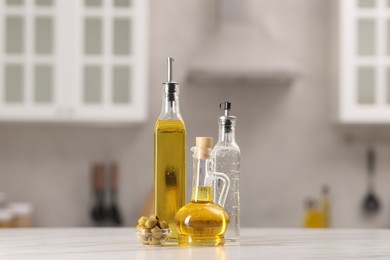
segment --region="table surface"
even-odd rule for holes
[[[141,245],[138,241],[133,228],[64,228],[42,229],[36,228],[34,229],[6,229],[0,230],[0,259],[113,259],[142,260],[157,259],[161,260],[170,259],[199,259],[203,260],[214,259],[297,259],[390,259],[390,230],[346,230],[340,229],[318,230],[292,229],[260,229],[252,228],[242,229],[240,245],[226,245],[222,247],[192,247],[184,248],[176,246],[167,246],[161,247]]]

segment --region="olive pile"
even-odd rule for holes
[[[155,215],[151,215],[149,218],[144,216],[138,219],[138,224],[136,227],[138,235],[139,240],[144,244],[149,245],[164,245],[167,239],[170,234],[170,230],[168,225],[166,221],[160,219]]]

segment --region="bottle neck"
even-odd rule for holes
[[[183,120],[181,114],[180,115],[179,102],[179,87],[177,84],[174,89],[170,88],[171,89],[165,88],[164,87],[164,92],[162,96],[162,105],[159,120]]]
[[[235,126],[226,126],[222,124],[220,124],[219,128],[219,132],[218,143],[222,143],[220,142],[227,144],[231,143],[235,143]]]
[[[196,202],[213,202],[212,189],[212,174],[211,167],[212,159],[202,159],[194,157],[193,160],[193,179],[192,192],[191,201]]]

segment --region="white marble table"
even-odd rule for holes
[[[143,260],[156,259],[162,260],[181,259],[199,259],[203,260],[214,259],[230,260],[249,259],[390,259],[390,230],[314,230],[292,229],[242,229],[241,245],[229,245],[222,247],[203,247],[181,248],[176,246],[154,247],[141,245],[136,238],[134,229],[128,228],[66,228],[62,229],[16,229],[0,230],[0,260],[18,259],[111,259]]]

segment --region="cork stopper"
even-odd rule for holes
[[[211,150],[213,142],[213,138],[211,137],[196,137],[196,146],[199,147],[206,148],[210,148]]]
[[[213,138],[211,137],[196,137],[196,146],[194,150],[194,157],[200,159],[210,159],[211,157],[211,151],[213,143]]]

